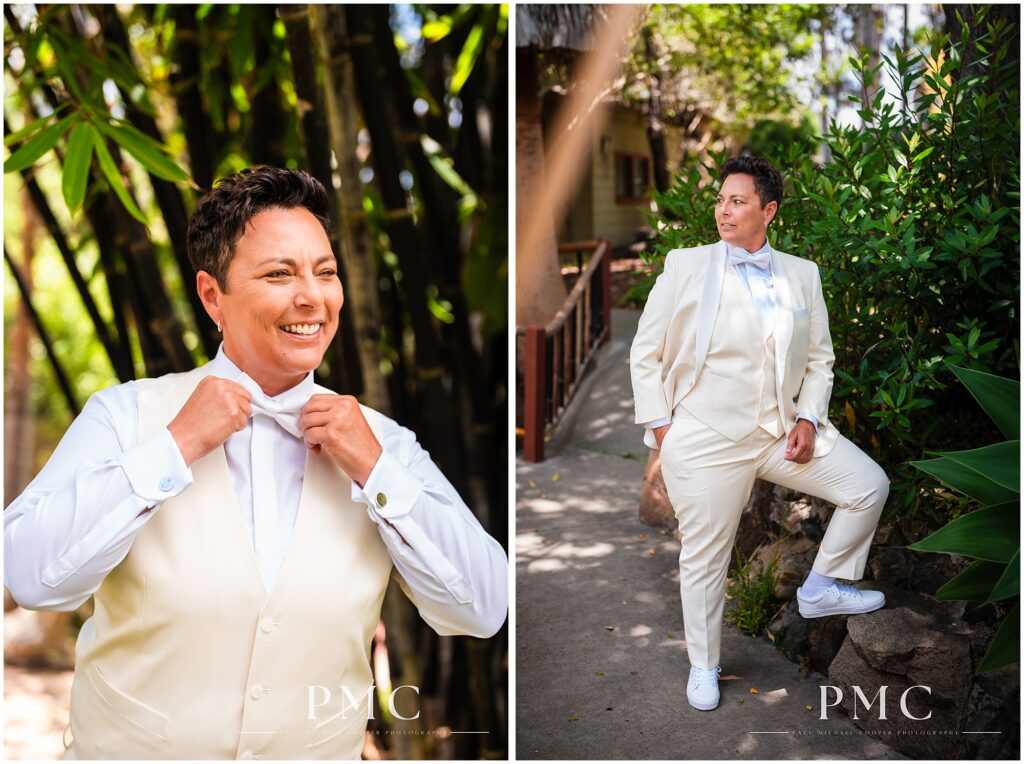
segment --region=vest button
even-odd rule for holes
[[[274,629],[275,623],[272,618],[266,617],[261,620],[260,625],[260,629],[265,633],[271,633]]]
[[[260,684],[256,684],[251,688],[250,695],[255,701],[261,698],[265,692],[265,688]]]
[[[376,502],[379,507],[385,507],[387,503],[387,497],[383,492],[379,492],[376,496]]]

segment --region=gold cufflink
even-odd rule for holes
[[[376,495],[376,501],[379,507],[384,507],[387,503],[387,496],[381,492]]]

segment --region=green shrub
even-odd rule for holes
[[[768,623],[773,595],[777,558],[771,560],[769,564],[759,571],[754,569],[749,558],[745,557],[737,546],[735,550],[737,565],[729,582],[728,589],[732,602],[731,619],[742,632],[755,636],[761,635]]]

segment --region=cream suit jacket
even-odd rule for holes
[[[649,296],[631,348],[630,361],[637,424],[671,416],[676,406],[694,389],[702,371],[718,316],[727,260],[726,242],[720,241],[712,245],[671,251]],[[834,356],[818,268],[814,262],[771,249],[770,255],[775,295],[776,388],[787,436],[795,424],[797,410],[817,417],[819,425],[813,456],[828,454],[839,436],[827,417],[832,384]],[[750,380],[716,379],[711,398],[700,403],[716,409],[715,416],[723,419],[740,416],[730,401],[744,398],[730,393]],[[650,427],[643,438],[648,447],[658,448]]]

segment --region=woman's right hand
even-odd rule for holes
[[[653,429],[654,436],[659,450],[662,448],[662,444],[668,432],[672,428],[672,423],[669,423]]]
[[[214,376],[206,376],[199,383],[182,408],[167,427],[176,442],[187,466],[221,445],[234,433],[244,428],[251,414],[251,394],[238,383]]]

